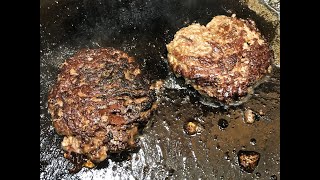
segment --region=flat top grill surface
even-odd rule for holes
[[[274,66],[272,74],[268,80],[257,87],[254,94],[249,101],[239,106],[226,109],[207,106],[202,104],[198,94],[191,88],[185,85],[182,79],[178,79],[170,72],[166,63],[166,49],[165,45],[171,41],[176,31],[194,22],[205,24],[209,22],[213,16],[222,14],[231,16],[234,12],[239,18],[250,18],[254,20],[264,36],[272,44],[277,41],[277,30],[279,22],[272,20],[273,16],[262,16],[267,12],[277,17],[278,13],[268,7],[257,12],[249,8],[247,4],[232,0],[210,1],[196,1],[188,0],[172,1],[168,0],[148,1],[113,0],[105,1],[50,1],[41,1],[40,15],[40,86],[40,179],[61,179],[256,179],[269,179],[273,177],[280,179],[280,66]],[[157,111],[153,113],[147,126],[141,133],[140,140],[140,148],[136,153],[115,155],[94,169],[83,168],[78,174],[69,174],[68,170],[73,165],[63,157],[63,152],[60,147],[62,137],[57,135],[51,125],[51,120],[47,110],[47,98],[48,90],[54,83],[57,77],[59,65],[79,49],[84,48],[96,48],[110,46],[120,49],[137,58],[144,68],[143,72],[150,74],[153,80],[165,79],[165,88],[159,98],[160,103]],[[238,150],[251,150],[261,153],[260,162],[253,173],[242,172],[239,167],[237,155]],[[190,136],[185,133],[183,127],[187,121],[197,121],[202,128],[202,133]],[[262,112],[253,124],[244,124],[244,112],[248,108],[257,113]],[[226,119],[230,125],[224,129],[219,128],[218,123],[219,119]]]

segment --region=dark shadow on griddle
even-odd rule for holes
[[[141,147],[138,146],[134,148],[129,150],[118,153],[112,153],[108,154],[108,158],[102,162],[98,164],[97,163],[96,169],[100,169],[107,168],[109,166],[109,162],[108,159],[112,160],[114,162],[121,162],[131,160],[131,157],[133,153],[138,153],[141,148]],[[138,134],[141,135],[143,134],[143,130],[146,125],[146,123],[139,123],[138,126]],[[140,139],[136,139],[137,145]]]
[[[176,92],[177,98],[180,97],[182,97],[189,96],[191,104],[196,104],[200,107],[202,111],[201,111],[204,116],[209,115],[207,114],[211,112],[218,113],[216,112],[221,112],[223,113],[228,112],[229,109],[233,109],[233,110],[237,109],[241,109],[243,106],[242,104],[235,106],[231,106],[227,108],[223,107],[225,106],[214,107],[201,103],[201,99],[205,96],[203,96],[189,84],[185,84],[185,79],[181,77],[175,77],[175,79],[176,83],[183,87],[186,87],[186,89],[174,90],[178,92]],[[210,101],[217,102],[217,103],[220,102],[213,98],[208,98]],[[234,100],[238,100],[236,99],[234,98]]]
[[[103,169],[108,167],[109,166],[109,162],[108,159],[112,160],[114,162],[121,162],[131,160],[131,157],[133,153],[138,153],[138,152],[141,148],[142,147],[137,147],[129,151],[124,151],[120,153],[111,153],[109,154],[107,159],[100,163],[96,166],[96,169]]]

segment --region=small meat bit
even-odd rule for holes
[[[188,135],[193,135],[202,131],[202,127],[201,126],[198,122],[194,121],[190,121],[185,123],[183,128],[184,128],[185,133]]]
[[[247,109],[244,113],[244,119],[245,123],[251,124],[255,122],[256,116],[254,112],[250,109]]]
[[[238,153],[238,161],[240,166],[242,170],[246,172],[251,173],[254,171],[258,164],[260,159],[260,154],[258,152],[252,151],[246,151],[240,150]]]

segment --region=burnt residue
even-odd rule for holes
[[[65,153],[65,158],[66,158],[73,164],[75,165],[70,169],[68,169],[71,174],[76,173],[80,171],[84,162],[85,162],[85,158],[82,154],[78,154],[73,152],[69,153]]]
[[[221,130],[223,130],[228,127],[229,124],[227,120],[223,119],[219,119],[218,121],[218,125]]]
[[[194,22],[204,24],[210,21],[213,16],[222,14],[230,16],[234,12],[241,18],[254,20],[267,41],[272,41],[276,33],[275,26],[251,10],[244,4],[234,0],[211,1],[207,0],[158,0],[154,1],[110,0],[84,1],[47,0],[40,3],[40,110],[40,179],[46,180],[61,179],[184,179],[220,179],[255,179],[259,171],[259,179],[280,179],[280,85],[280,68],[275,67],[269,80],[257,87],[251,99],[239,106],[224,108],[209,107],[200,103],[200,95],[184,84],[181,79],[174,78],[167,67],[166,60],[167,51],[165,45],[171,41],[176,31]],[[115,155],[111,154],[104,162],[94,169],[82,168],[78,173],[71,175],[68,171],[73,165],[64,158],[60,145],[62,139],[53,129],[47,109],[47,93],[54,83],[58,73],[59,66],[66,58],[71,57],[79,48],[97,48],[111,46],[127,52],[131,56],[136,57],[143,67],[143,74],[149,74],[151,80],[165,79],[166,87],[159,97],[158,111],[152,114],[149,125],[139,132],[139,148],[131,152]],[[251,174],[241,172],[236,153],[241,150],[257,151],[262,155],[259,164]],[[184,132],[183,124],[192,118],[203,126],[203,131],[195,136],[188,135]],[[244,123],[244,112],[247,108],[259,114],[260,120],[252,124]],[[221,131],[218,125],[219,118],[228,120],[228,127]],[[256,145],[251,144],[252,137],[257,141]]]

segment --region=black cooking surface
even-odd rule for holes
[[[40,179],[47,179],[252,179],[256,178],[267,179],[274,175],[280,180],[280,68],[275,66],[271,78],[257,88],[252,98],[247,102],[240,106],[227,109],[210,107],[202,104],[197,93],[191,88],[183,84],[183,80],[174,78],[167,67],[166,60],[167,51],[165,45],[171,41],[176,31],[194,22],[206,24],[216,15],[230,15],[234,13],[239,17],[253,19],[264,36],[271,42],[275,36],[275,29],[274,24],[269,22],[243,4],[233,0],[206,0],[182,0],[178,1],[166,0],[143,1],[117,0],[96,1],[90,0],[77,1],[73,0],[63,1],[41,1],[40,16],[40,145]],[[140,138],[141,148],[134,153],[115,155],[95,169],[89,169],[83,168],[78,174],[69,174],[68,169],[72,166],[63,156],[63,152],[60,148],[62,137],[58,136],[51,125],[50,117],[47,111],[47,96],[48,90],[54,83],[57,77],[59,65],[80,48],[96,48],[111,46],[124,51],[137,58],[144,68],[144,73],[149,74],[153,80],[165,79],[165,89],[159,97],[160,103],[158,109],[151,117],[148,126],[144,129]],[[259,164],[253,173],[241,172],[236,154],[240,150],[258,151],[261,155]],[[197,121],[202,129],[201,133],[190,136],[185,133],[183,127],[187,121]],[[244,123],[244,112],[249,109],[253,110],[257,115],[257,120],[252,124]],[[225,119],[228,123],[226,128],[219,127],[219,119]]]

